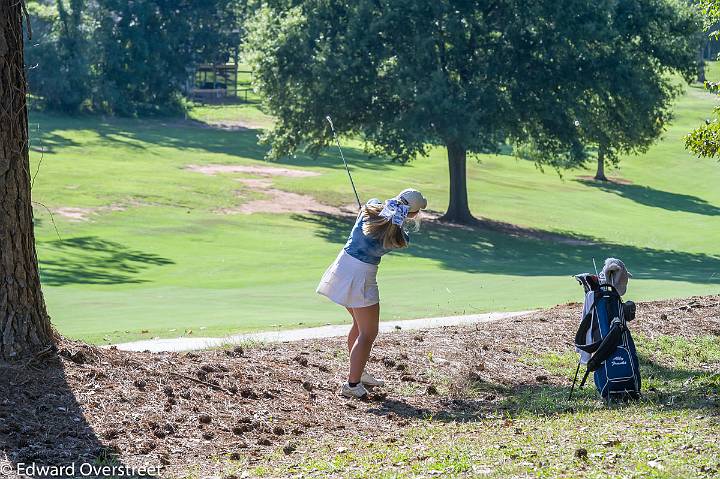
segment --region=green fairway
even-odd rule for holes
[[[54,116],[31,114],[32,173],[44,158],[32,192],[35,200],[52,209],[62,239],[58,239],[45,207],[35,205],[39,257],[47,303],[55,326],[65,335],[98,343],[186,335],[220,335],[233,332],[345,322],[347,313],[313,292],[317,282],[344,242],[353,219],[304,213],[223,213],[264,195],[263,191],[237,180],[261,177],[251,173],[205,174],[185,169],[187,165],[220,165],[273,166],[315,172],[317,176],[266,178],[276,189],[310,195],[327,205],[349,205],[354,199],[342,165],[334,149],[315,159],[303,155],[270,165],[262,161],[266,147],[257,145],[258,130],[226,130],[199,125],[196,121]],[[569,275],[592,269],[592,258],[621,257],[635,276],[627,298],[650,299],[717,292],[720,284],[720,166],[716,161],[695,159],[683,149],[682,137],[707,117],[718,101],[698,87],[689,87],[676,108],[677,118],[663,140],[643,156],[624,158],[620,169],[609,173],[630,183],[601,185],[580,179],[593,171],[540,172],[532,163],[503,155],[484,155],[468,164],[471,209],[477,216],[567,236],[563,242],[482,230],[469,230],[426,223],[412,238],[411,249],[385,257],[379,277],[384,319],[538,308],[581,298],[581,291]],[[409,185],[424,191],[431,210],[442,211],[447,203],[447,165],[442,149],[404,166],[366,157],[355,143],[344,142],[361,198],[390,197]],[[238,121],[261,127],[272,121],[252,106],[198,107],[191,116],[203,122]]]

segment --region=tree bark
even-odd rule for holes
[[[466,149],[458,144],[450,143],[447,146],[449,168],[450,186],[450,190],[449,205],[446,212],[440,219],[441,221],[467,225],[477,223],[477,219],[473,217],[470,211],[468,203],[466,172]]]
[[[604,166],[605,154],[605,150],[602,145],[598,147],[597,164],[597,170],[596,174],[594,178],[595,180],[604,181],[609,181],[605,175]]]
[[[30,184],[28,138],[28,121],[26,103],[26,82],[23,51],[23,1],[11,1],[1,0],[0,5],[0,361],[26,358],[47,347],[52,341],[52,330],[41,290],[34,238]]]

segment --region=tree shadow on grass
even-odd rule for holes
[[[147,282],[137,276],[150,267],[174,264],[172,260],[153,254],[131,249],[116,242],[101,239],[95,236],[88,236],[77,238],[58,240],[39,243],[40,270],[42,284],[53,286],[61,286],[71,284],[134,284]]]
[[[705,254],[647,248],[602,242],[579,235],[561,235],[540,230],[525,230],[521,229],[502,231],[491,224],[488,228],[469,228],[445,225],[437,222],[425,222],[418,233],[411,234],[411,243],[408,249],[390,253],[399,255],[430,259],[439,262],[444,268],[463,272],[525,276],[566,276],[587,270],[593,258],[618,257],[629,265],[636,279],[683,281],[701,284],[720,284],[720,257]],[[329,242],[343,244],[353,225],[354,217],[329,215],[292,215],[295,220],[316,225],[316,235]]]
[[[97,468],[103,466],[125,468],[110,440],[102,441],[87,421],[84,412],[68,382],[65,364],[53,353],[49,353],[45,359],[19,364],[0,363],[0,467],[4,462],[17,472],[19,467],[27,471],[27,477],[101,477]],[[27,468],[47,466],[61,468],[61,475],[51,471],[45,474]],[[105,474],[104,477],[155,477],[130,474]]]
[[[178,125],[170,124],[166,126],[157,123],[153,124],[151,119],[147,127],[140,129],[117,129],[111,124],[106,123],[99,125],[97,131],[107,141],[124,142],[136,147],[139,142],[147,143],[153,147],[157,146],[181,149],[195,149],[249,158],[263,162],[270,147],[258,143],[258,136],[262,131],[253,129],[231,131],[206,125],[200,126],[190,122],[185,122]],[[343,169],[344,165],[337,151],[330,147],[316,154],[308,154],[299,152],[294,156],[287,156],[269,164],[299,167],[320,167],[332,169]],[[380,171],[389,169],[392,164],[389,160],[370,156],[361,149],[345,146],[343,150],[351,169],[362,169]]]
[[[336,147],[329,146],[315,155],[307,154],[298,154],[293,157],[285,157],[277,161],[278,164],[300,167],[321,167],[331,169],[344,169],[345,167],[339,152]],[[386,171],[400,163],[385,158],[371,155],[361,149],[347,146],[343,146],[342,150],[351,171],[359,170],[380,171]]]
[[[258,136],[262,131],[254,129],[229,130],[189,120],[172,119],[168,120],[152,119],[97,119],[92,123],[87,119],[77,119],[68,125],[57,124],[58,128],[65,130],[74,128],[93,131],[99,135],[103,143],[133,150],[151,151],[159,147],[187,150],[196,150],[229,155],[263,161],[269,147],[258,144]],[[330,147],[316,155],[299,153],[293,157],[287,157],[269,164],[302,167],[321,167],[341,170],[344,166],[336,150]],[[372,157],[360,149],[345,146],[343,150],[352,168],[380,171],[389,169],[392,163],[386,159]],[[76,142],[67,139],[53,132],[54,121],[50,120],[41,123],[41,128],[35,141],[37,145],[44,143],[53,151],[57,148],[67,146],[79,146]]]
[[[644,185],[624,184],[580,179],[575,181],[591,187],[596,188],[608,193],[613,193],[643,205],[653,207],[664,209],[670,211],[679,211],[708,216],[720,216],[720,208],[709,203],[705,200],[695,196],[664,191],[655,189]]]
[[[32,129],[29,133],[30,139],[30,150],[39,156],[42,153],[55,153],[59,149],[70,147],[76,147],[81,145],[78,142],[51,131],[46,132],[42,130],[38,131]]]

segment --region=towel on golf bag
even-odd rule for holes
[[[590,311],[592,307],[595,300],[595,291],[590,291],[586,293],[581,317],[585,317]],[[588,363],[592,355],[592,354],[581,349],[576,346],[575,349],[580,355],[580,364],[585,365]],[[588,328],[586,333],[585,344],[593,343],[592,332],[593,334],[592,328]]]
[[[583,287],[585,292],[585,296],[581,318],[584,318],[590,311],[593,305],[595,298],[595,292],[599,291],[600,281],[599,276],[588,273],[584,273],[573,276]],[[588,363],[592,355],[591,353],[581,350],[576,345],[575,350],[580,354],[580,364],[584,365]],[[586,336],[586,344],[593,343],[592,330],[588,329]]]
[[[615,287],[618,293],[622,296],[626,293],[629,278],[632,278],[632,274],[627,269],[624,263],[620,259],[614,258],[607,258],[604,263],[603,268],[598,278],[599,282],[610,284]]]
[[[634,398],[639,398],[641,383],[638,358],[633,340],[626,323],[634,318],[635,306],[631,301],[623,303],[620,295],[615,287],[609,284],[599,284],[597,288],[587,292],[582,319],[575,337],[575,347],[581,354],[581,364],[586,364],[587,370],[579,387],[583,386],[590,372],[594,372],[594,380],[597,390],[603,398],[608,399],[619,396]]]

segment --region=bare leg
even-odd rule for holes
[[[347,309],[350,314],[353,318],[353,323],[348,335],[347,341],[348,345],[348,352],[350,353],[357,339],[359,332],[352,308],[347,307]]]
[[[371,306],[360,308],[353,308],[353,316],[358,327],[359,333],[351,351],[350,358],[350,371],[348,379],[349,382],[360,382],[362,374],[368,359],[374,342],[378,334],[379,322],[379,314],[380,308],[379,303]]]

